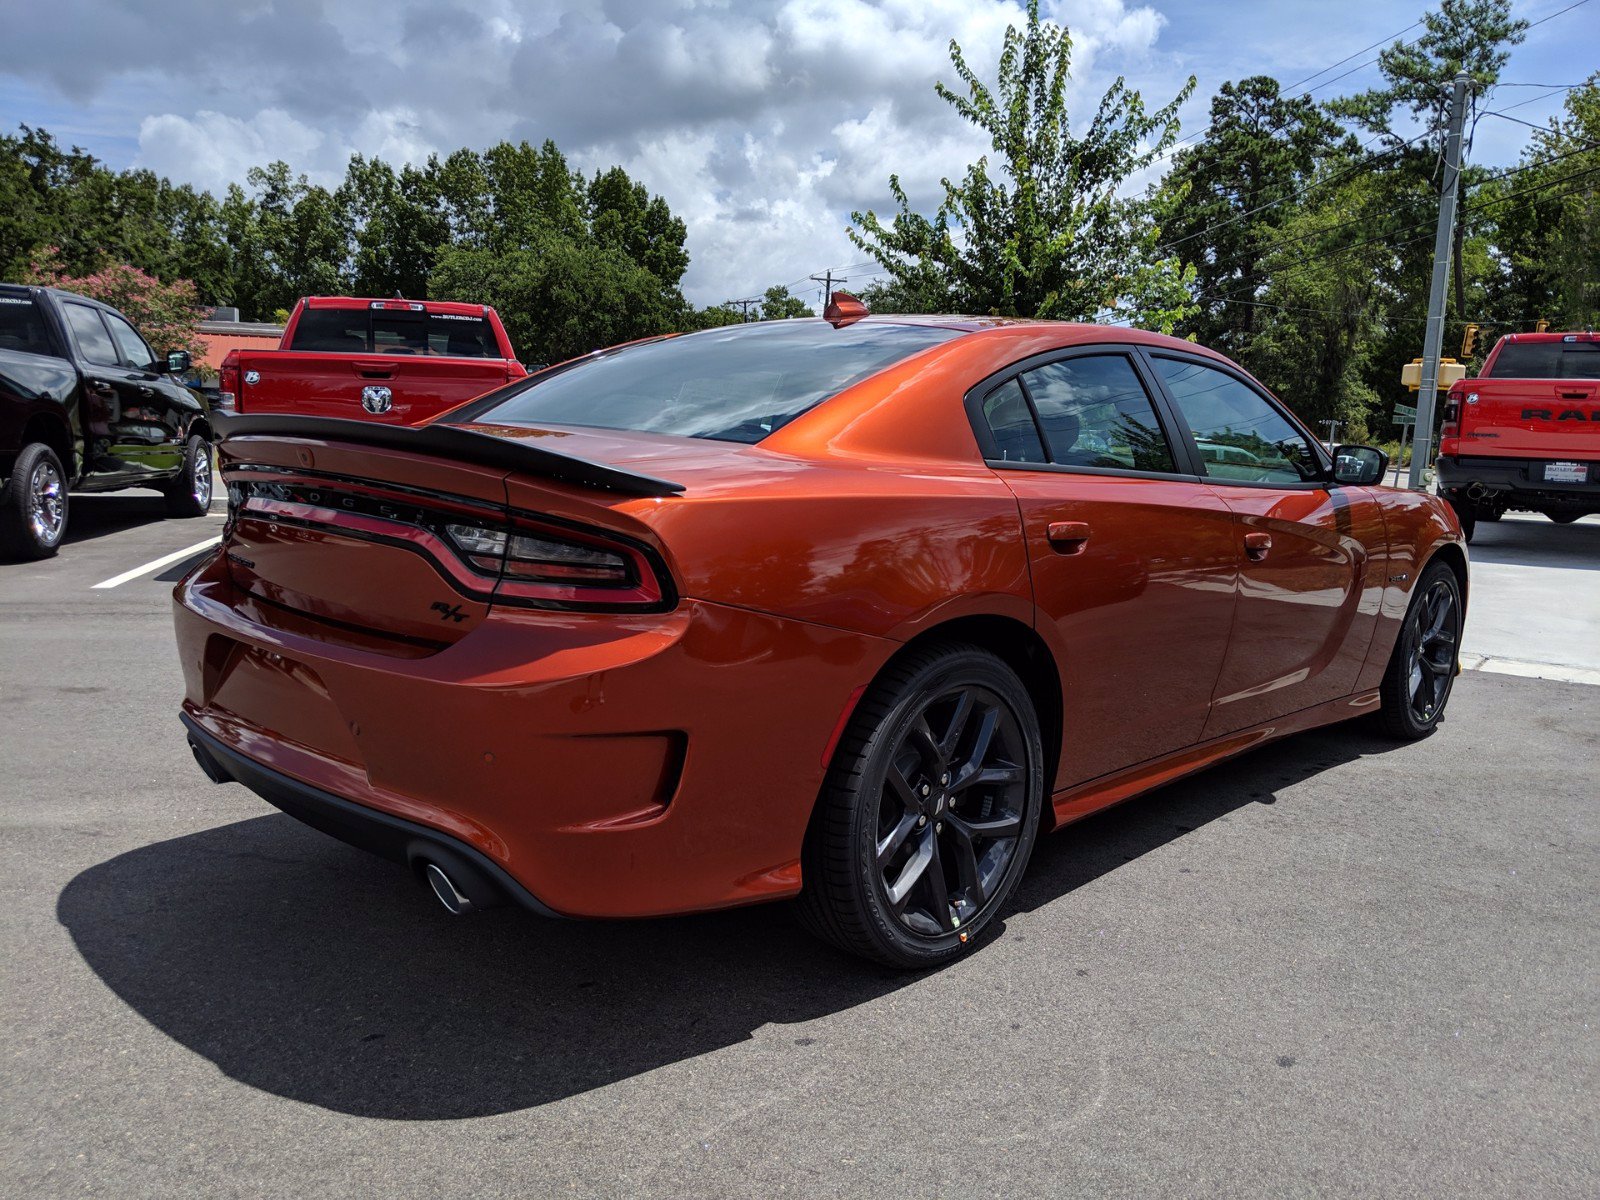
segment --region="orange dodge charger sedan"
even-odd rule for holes
[[[628,345],[538,372],[415,429],[325,418],[249,416],[218,420],[230,512],[220,552],[177,585],[175,611],[189,745],[211,779],[239,782],[305,823],[408,865],[454,913],[511,901],[542,913],[626,919],[794,897],[807,925],[845,949],[897,967],[933,966],[971,949],[1015,889],[1037,835],[1284,734],[1368,714],[1402,739],[1430,734],[1450,698],[1467,591],[1467,560],[1453,513],[1435,497],[1380,487],[1384,456],[1367,446],[1326,449],[1267,391],[1224,357],[1168,336],[1082,324],[870,314],[840,295],[824,318],[742,325]]]

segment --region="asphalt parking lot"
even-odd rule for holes
[[[212,787],[192,764],[174,714],[179,694],[167,592],[221,520],[162,521],[157,498],[75,498],[70,545],[51,563],[0,566],[0,796],[6,1068],[0,1088],[0,1187],[7,1195],[875,1195],[1600,1195],[1600,814],[1600,519],[1565,528],[1520,517],[1479,527],[1464,673],[1443,726],[1431,740],[1400,748],[1357,724],[1304,734],[1110,812],[1044,842],[1000,936],[954,968],[921,977],[868,969],[807,939],[778,907],[648,923],[547,923],[507,910],[457,922],[392,867],[303,828],[236,786]]]

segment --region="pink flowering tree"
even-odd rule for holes
[[[127,265],[108,265],[86,276],[76,277],[66,273],[55,247],[49,247],[31,257],[22,282],[59,288],[104,302],[121,311],[150,344],[159,357],[174,349],[188,350],[198,363],[206,349],[197,328],[201,318],[195,285],[186,279],[168,284],[143,271]]]

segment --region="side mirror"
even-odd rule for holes
[[[1381,482],[1388,467],[1388,458],[1382,451],[1374,447],[1361,445],[1339,445],[1333,449],[1334,463],[1333,478],[1336,483],[1359,486],[1370,486]]]
[[[188,371],[192,364],[192,357],[189,351],[181,350],[171,350],[166,354],[165,372],[170,375],[180,375]]]

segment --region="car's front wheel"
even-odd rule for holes
[[[1415,589],[1381,685],[1381,719],[1386,730],[1395,737],[1413,741],[1431,733],[1443,716],[1458,667],[1458,654],[1464,615],[1460,586],[1454,571],[1447,564],[1435,561],[1426,568]]]
[[[1041,737],[1034,705],[1017,675],[997,657],[975,646],[952,645],[916,650],[890,666],[862,699],[836,752],[805,846],[803,865],[805,888],[798,905],[802,920],[812,931],[848,951],[898,968],[921,968],[941,964],[972,948],[1012,893],[1028,861],[1037,833],[1044,788]]]

